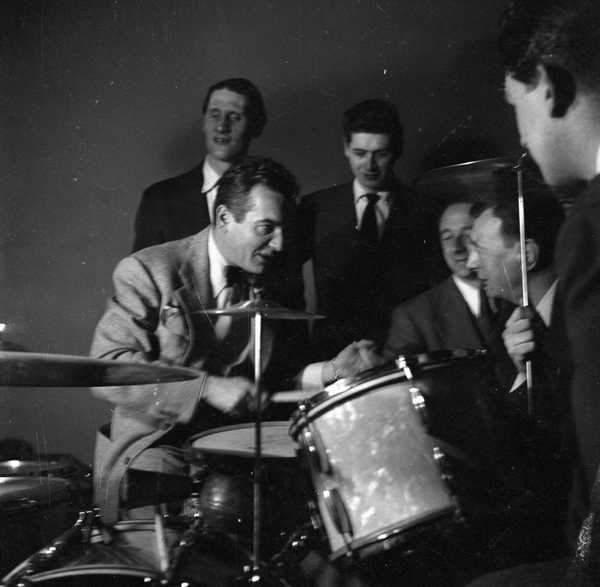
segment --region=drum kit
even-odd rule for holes
[[[46,544],[6,574],[0,585],[181,585],[305,585],[298,568],[309,551],[324,553],[333,564],[347,567],[394,549],[401,555],[421,538],[464,523],[463,500],[451,463],[473,464],[486,458],[477,445],[489,445],[476,391],[487,362],[486,351],[461,349],[398,357],[395,361],[339,381],[318,392],[279,392],[271,394],[270,402],[297,404],[290,421],[263,421],[261,357],[262,323],[263,319],[312,320],[322,316],[291,310],[259,297],[225,309],[205,311],[212,314],[248,317],[253,321],[254,374],[257,391],[256,419],[252,422],[204,431],[190,438],[184,450],[191,469],[194,489],[177,513],[169,513],[164,504],[155,504],[154,519],[121,521],[111,526],[104,524],[98,510],[82,508],[77,517],[72,485],[60,461],[0,463],[0,516],[6,520],[0,536],[0,548],[6,553],[14,529],[42,516],[47,523],[36,531],[28,553]],[[0,349],[0,386],[62,386],[93,387],[181,381],[198,377],[193,369]],[[447,183],[450,175],[458,185],[508,168],[505,160],[492,160],[437,170],[429,178],[430,184]],[[474,427],[467,433],[446,427],[455,409],[464,417],[469,411]],[[0,558],[0,571],[5,572],[25,555],[21,550]],[[62,535],[47,535],[56,528]]]

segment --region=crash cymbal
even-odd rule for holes
[[[189,380],[199,376],[195,370],[179,367],[167,367],[141,363],[133,363],[110,360],[105,360],[69,355],[21,352],[0,351],[0,386],[78,387],[128,385]]]
[[[219,316],[253,316],[259,314],[265,318],[270,319],[293,320],[308,320],[325,318],[322,315],[304,312],[287,308],[269,300],[249,300],[221,309],[212,309],[202,310],[202,313]]]

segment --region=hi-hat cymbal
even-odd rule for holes
[[[516,177],[514,170],[518,159],[514,157],[502,157],[466,162],[434,169],[426,172],[418,179],[415,185],[420,190],[432,196],[443,199],[470,196],[475,199],[497,194],[501,190],[506,179],[512,176]]]
[[[198,377],[198,372],[188,368],[155,366],[150,364],[105,360],[69,355],[21,352],[0,351],[0,386],[17,387],[21,386],[64,387],[78,387],[128,385],[170,382],[188,380]]]
[[[322,315],[295,310],[281,306],[273,301],[260,299],[262,300],[249,300],[221,309],[212,309],[202,310],[202,313],[219,316],[254,316],[258,314],[268,319],[295,320],[308,320],[325,318]]]

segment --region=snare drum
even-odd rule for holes
[[[457,404],[462,404],[460,387],[466,376],[475,379],[483,360],[482,352],[457,350],[400,358],[395,363],[370,370],[356,377],[339,381],[311,400],[302,404],[292,418],[291,435],[297,441],[310,469],[319,509],[329,542],[333,561],[351,552],[359,559],[392,547],[396,543],[421,532],[435,523],[452,518],[457,511],[457,502],[450,488],[443,465],[444,455],[437,442],[428,434],[426,399],[436,395],[436,381],[444,382],[446,388],[438,394],[445,397],[448,388],[455,390]]]
[[[215,531],[222,532],[233,537],[250,550],[253,511],[254,427],[252,422],[209,430],[194,436],[190,439],[186,452],[192,464],[204,470],[199,496],[199,506],[203,514],[206,526]],[[296,446],[289,436],[289,421],[268,421],[261,424],[262,482],[262,542],[265,556],[272,554],[280,548],[293,530],[308,519],[306,500],[308,483],[299,467],[295,452]]]

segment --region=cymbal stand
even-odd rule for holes
[[[260,550],[260,525],[262,512],[261,493],[262,441],[261,435],[262,387],[262,313],[257,310],[252,319],[253,323],[254,349],[254,376],[256,391],[256,411],[254,439],[255,443],[253,486],[253,519],[252,542],[252,572],[259,580]],[[256,297],[260,297],[259,293],[254,290]]]

